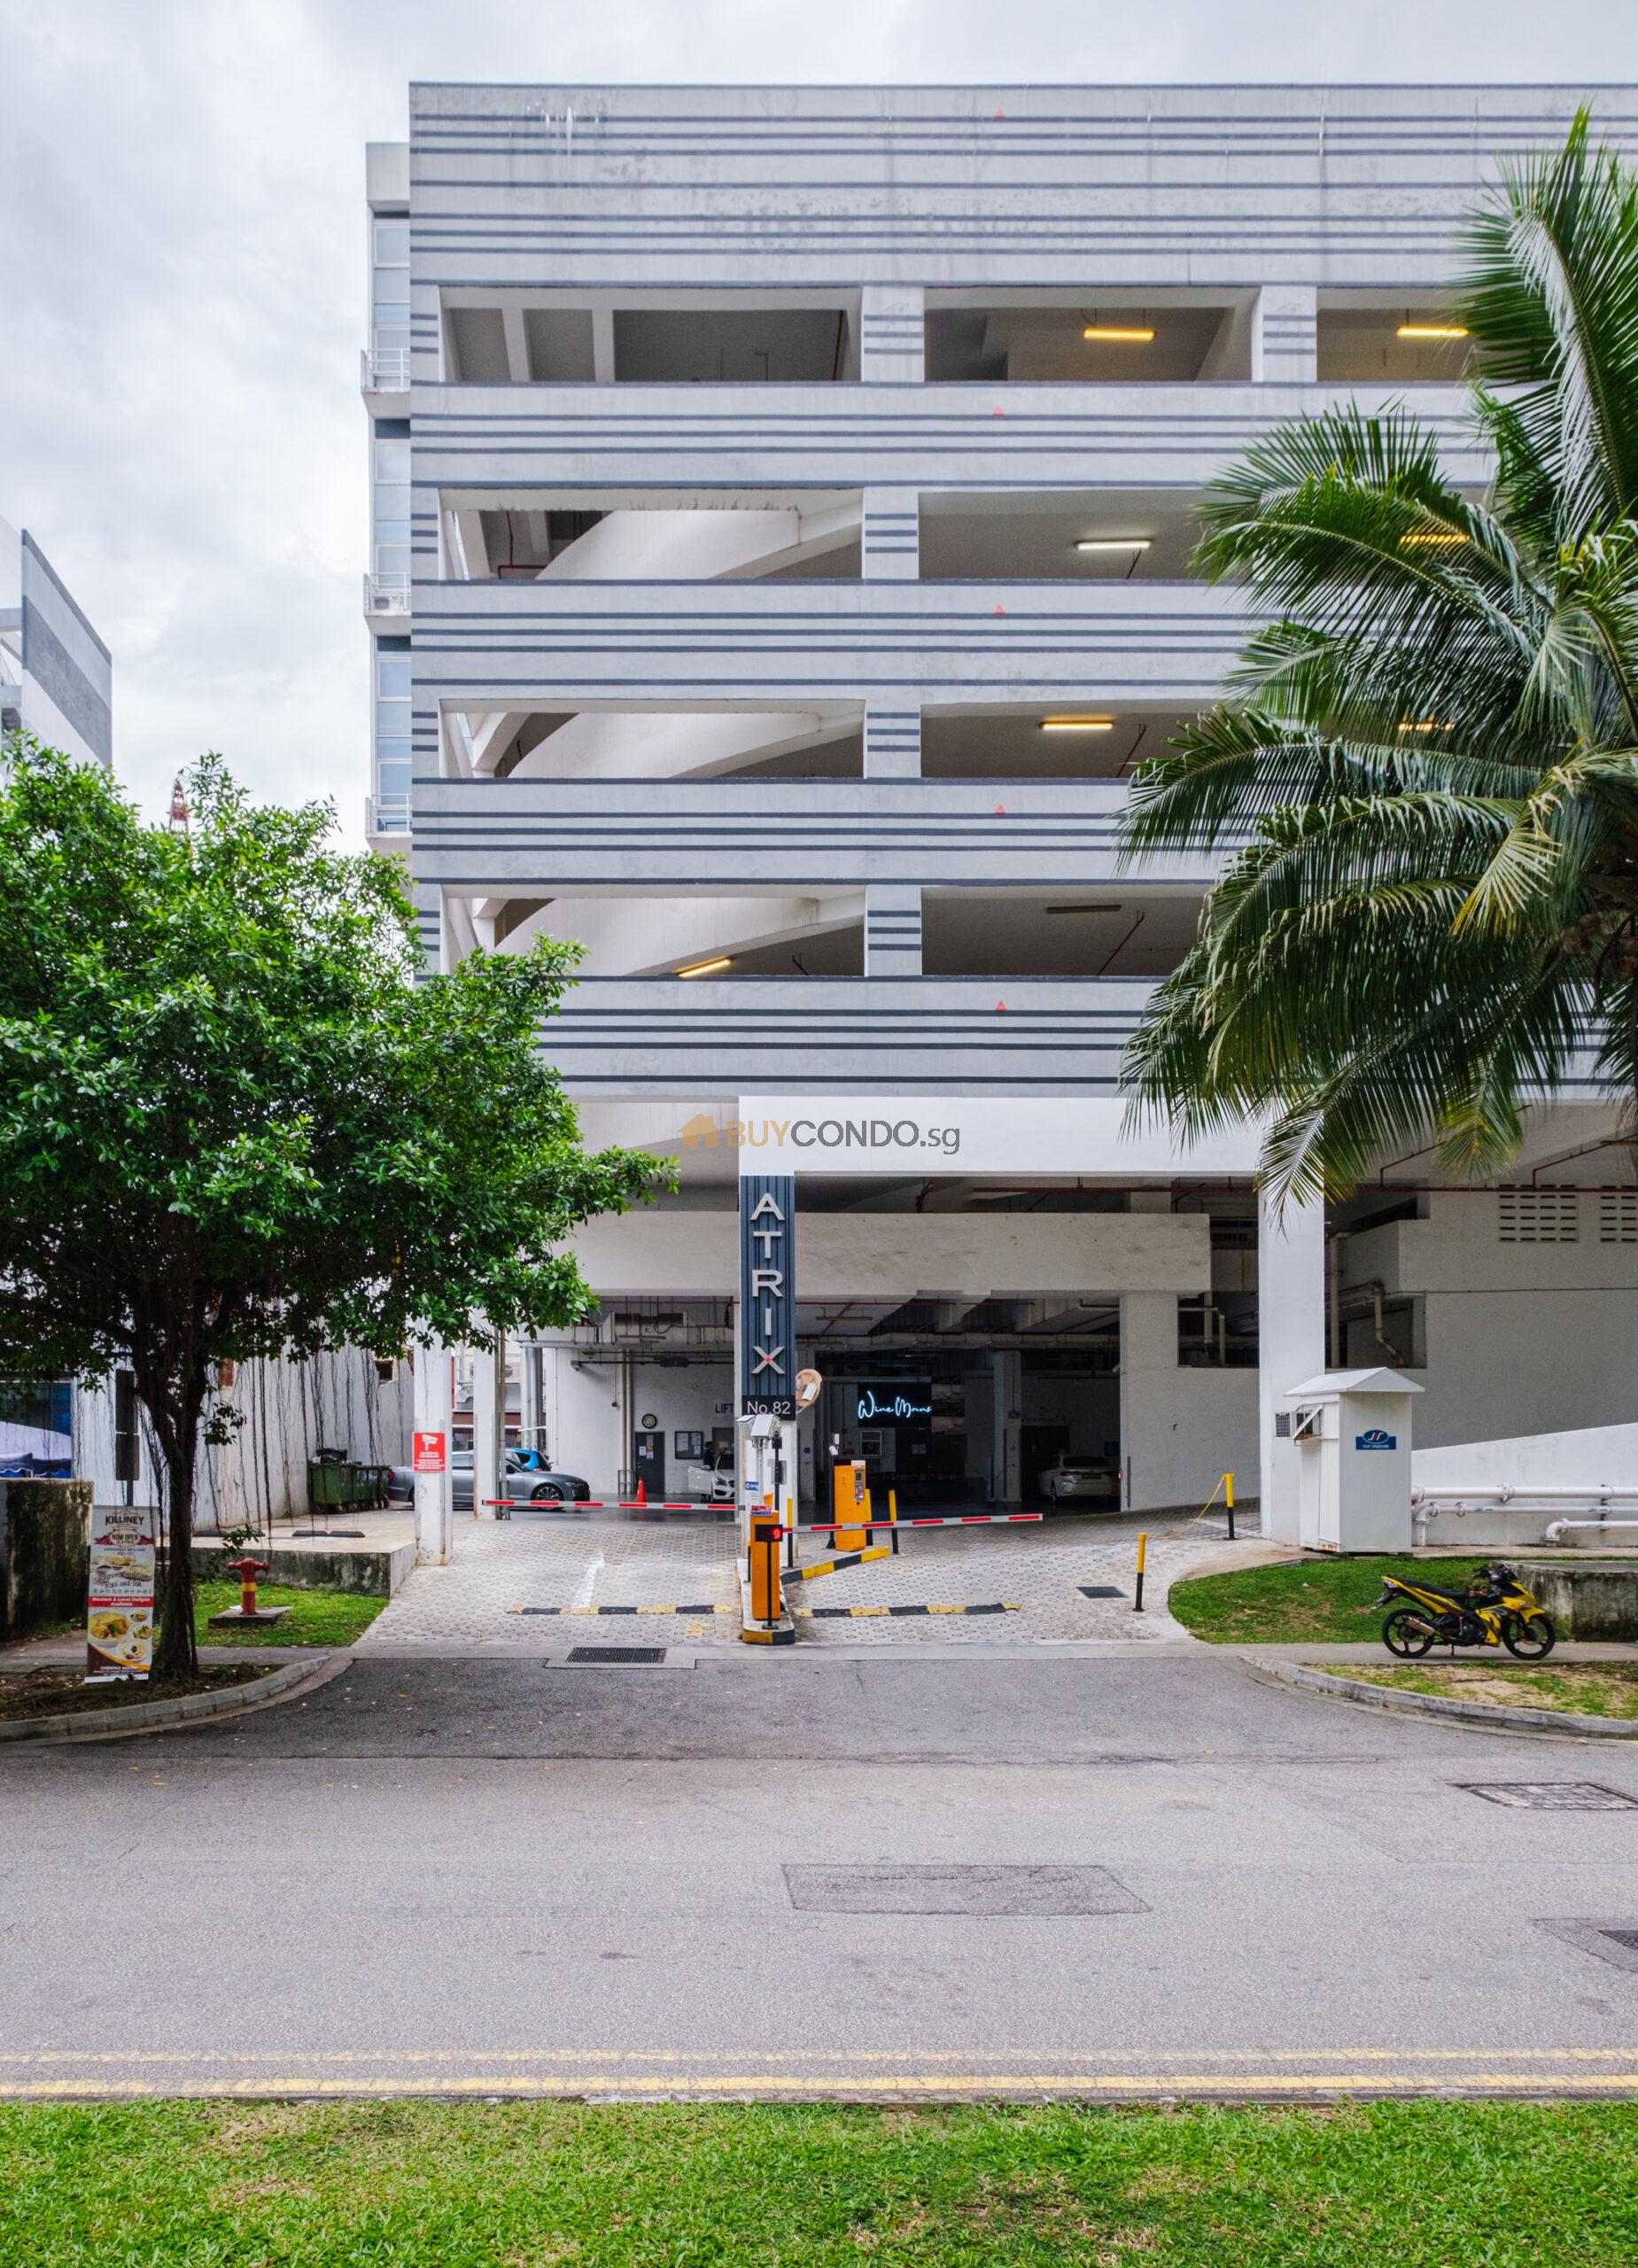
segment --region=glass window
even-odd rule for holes
[[[374,517],[378,527],[389,523],[408,526],[410,517],[410,488],[408,483],[378,483],[374,490]]]
[[[411,791],[411,765],[409,759],[394,757],[377,760],[377,793],[384,798],[407,798]]]
[[[376,439],[374,446],[375,477],[377,483],[409,483],[411,470],[410,443],[407,439]]]
[[[408,266],[409,260],[409,224],[407,219],[384,219],[375,222],[375,259],[377,266]]]
[[[408,578],[411,573],[411,549],[407,542],[377,543],[375,551],[375,574],[380,578],[401,577]]]
[[[408,307],[410,297],[410,277],[408,268],[377,268],[373,270],[373,302],[377,310]]]
[[[384,655],[377,656],[377,691],[382,699],[408,699],[411,693],[412,660],[408,655]]]

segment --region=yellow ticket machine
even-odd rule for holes
[[[866,1464],[861,1460],[836,1463],[833,1467],[833,1521],[839,1524],[851,1519],[858,1524],[848,1526],[837,1526],[833,1537],[833,1548],[840,1551],[864,1549],[869,1542],[867,1525],[871,1518],[870,1494],[866,1486]]]

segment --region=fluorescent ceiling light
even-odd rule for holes
[[[1466,338],[1470,334],[1465,327],[1439,323],[1407,322],[1398,326],[1396,335],[1401,338],[1444,340]]]
[[[1084,340],[1119,343],[1153,343],[1156,334],[1152,328],[1090,325],[1083,328],[1083,336]]]
[[[675,974],[681,978],[694,977],[727,967],[732,965],[733,956],[723,955],[679,968]]]
[[[1076,540],[1075,547],[1077,551],[1084,553],[1142,553],[1152,548],[1152,540],[1145,538],[1121,538],[1105,537]]]
[[[1114,914],[1121,913],[1121,905],[1114,902],[1085,902],[1080,903],[1049,904],[1044,909],[1046,915],[1052,916],[1086,914]]]
[[[1039,720],[1038,728],[1044,732],[1107,732],[1114,729],[1114,720],[1111,718],[1049,718]]]

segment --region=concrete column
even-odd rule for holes
[[[519,1427],[522,1446],[539,1450],[543,1448],[542,1376],[542,1349],[534,1342],[524,1340],[519,1346],[520,1382]]]
[[[925,376],[924,290],[920,285],[892,284],[865,284],[861,290],[859,375],[864,382],[921,384]]]
[[[452,1386],[449,1348],[436,1344],[414,1350],[414,1425],[415,1432],[442,1433],[446,1446],[446,1471],[440,1474],[415,1474],[415,1514],[417,1565],[447,1565],[453,1554],[452,1492],[447,1467],[452,1430]]]
[[[866,778],[919,778],[921,769],[921,717],[920,708],[881,707],[872,703],[866,707],[863,734],[863,768]]]
[[[919,576],[919,494],[912,488],[866,487],[862,495],[861,573],[864,579],[916,579]]]
[[[1261,290],[1253,318],[1251,348],[1251,373],[1254,382],[1313,383],[1316,378],[1316,292],[1313,286],[1269,285]]]
[[[996,1350],[992,1355],[993,1425],[992,1429],[995,1501],[1008,1506],[1021,1503],[1021,1354],[1017,1350]]]
[[[493,1336],[474,1341],[471,1352],[473,1410],[473,1515],[479,1519],[493,1519],[497,1514],[485,1501],[501,1495],[503,1366]]]
[[[1120,1300],[1120,1412],[1122,1505],[1127,1511],[1145,1511],[1180,1501],[1174,1474],[1176,1425],[1177,1294],[1153,1293],[1123,1293]]]
[[[919,976],[922,972],[922,913],[920,885],[871,884],[866,888],[865,970],[866,976]]]
[[[1299,1449],[1275,1433],[1276,1408],[1287,1402],[1293,1387],[1326,1369],[1324,1206],[1317,1202],[1301,1207],[1288,1204],[1277,1223],[1265,1203],[1259,1209],[1259,1406],[1261,1529],[1267,1537],[1294,1545],[1300,1541]]]
[[[594,366],[594,378],[596,383],[611,383],[616,377],[614,315],[612,307],[600,304],[592,310]]]

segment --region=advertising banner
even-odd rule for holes
[[[1228,1129],[1181,1146],[1165,1126],[1131,1124],[1122,1099],[988,1098],[795,1093],[741,1096],[737,1117],[719,1122],[702,1115],[680,1130],[679,1147],[737,1150],[741,1175],[942,1173],[1106,1177],[1188,1172],[1202,1176],[1244,1176],[1255,1170],[1261,1145],[1257,1128]]]
[[[87,1682],[148,1679],[151,1662],[156,1554],[155,1514],[150,1507],[97,1507],[93,1515],[87,1612]]]

